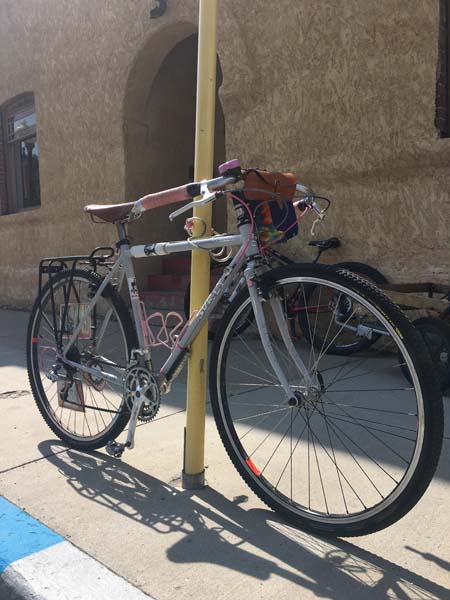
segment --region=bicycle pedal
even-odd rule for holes
[[[120,458],[122,455],[126,447],[126,445],[122,443],[119,443],[113,440],[112,440],[107,443],[107,444],[105,448],[106,452],[111,456],[116,458]]]

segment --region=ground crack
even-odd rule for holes
[[[3,398],[10,398],[14,399],[22,397],[30,394],[31,393],[27,390],[11,390],[13,391],[0,392],[0,399]]]

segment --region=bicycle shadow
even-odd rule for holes
[[[167,557],[171,562],[181,564],[204,563],[215,564],[262,581],[277,576],[321,597],[340,599],[350,597],[373,599],[397,597],[426,599],[450,597],[450,590],[349,542],[315,537],[285,525],[271,511],[260,509],[245,509],[246,496],[235,498],[231,501],[210,486],[199,492],[183,491],[127,464],[99,452],[84,454],[71,450],[61,450],[60,441],[45,441],[38,446],[45,459],[54,465],[78,494],[154,530],[162,535],[176,534],[177,541],[167,550]],[[58,445],[59,451],[55,454],[54,445]]]

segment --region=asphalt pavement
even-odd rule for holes
[[[135,450],[125,452],[121,460],[110,457],[103,451],[83,453],[68,449],[52,434],[39,414],[30,391],[26,372],[24,347],[28,312],[0,310],[0,396],[2,409],[0,451],[0,495],[54,532],[58,539],[92,558],[104,571],[98,577],[98,585],[112,574],[117,575],[122,584],[158,600],[197,598],[248,598],[288,600],[292,598],[373,599],[389,598],[450,599],[450,399],[444,398],[447,424],[442,456],[434,479],[423,498],[409,514],[391,527],[373,535],[347,540],[328,540],[310,535],[284,524],[255,497],[236,472],[223,449],[211,415],[207,417],[206,448],[206,487],[198,491],[183,491],[180,485],[185,417],[185,385],[182,378],[166,398],[155,420],[138,428]],[[89,600],[98,596],[85,596],[74,579],[73,599]],[[84,578],[84,562],[79,560],[79,582]],[[55,555],[54,570],[60,569],[60,559]]]

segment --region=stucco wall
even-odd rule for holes
[[[434,123],[438,21],[438,2],[433,0],[363,2],[356,0],[312,2],[283,0],[270,6],[262,0],[243,4],[237,0],[228,4],[227,34],[219,37],[224,80],[221,96],[227,121],[227,154],[241,156],[245,163],[293,170],[317,190],[333,199],[329,220],[317,231],[319,236],[334,234],[342,238],[343,247],[327,256],[329,261],[347,258],[366,261],[378,267],[392,280],[448,279],[448,234],[449,228],[450,140],[437,140]],[[304,233],[286,249],[298,257],[310,230],[305,228]]]
[[[150,20],[151,1],[115,0],[86,2],[82,0],[55,2],[51,0],[8,0],[0,4],[0,104],[25,91],[35,92],[40,158],[41,208],[24,213],[0,217],[0,304],[29,305],[37,285],[36,265],[42,256],[86,252],[95,245],[113,242],[115,231],[110,225],[93,225],[81,210],[86,203],[101,201],[119,202],[126,200],[125,153],[123,127],[124,104],[130,77],[138,56],[151,37],[155,40],[147,64],[148,89],[162,61],[173,46],[196,30],[196,2],[187,0],[172,7],[162,19]]]
[[[243,164],[294,170],[318,191],[334,199],[329,218],[317,235],[339,235],[345,244],[328,259],[349,258],[368,261],[394,280],[446,278],[449,220],[449,140],[438,140],[434,126],[434,104],[438,22],[438,3],[434,0],[360,2],[356,0],[281,0],[275,3],[259,0],[220,0],[219,53],[223,74],[220,96],[225,117],[227,159],[240,155]],[[0,217],[0,304],[29,305],[36,283],[35,268],[40,256],[80,252],[113,239],[112,227],[91,224],[81,211],[85,203],[99,200],[122,201],[129,198],[126,147],[133,126],[124,127],[124,114],[141,110],[147,99],[140,89],[145,75],[149,91],[161,64],[173,47],[196,30],[197,2],[169,0],[167,13],[160,19],[150,20],[151,0],[114,0],[102,1],[4,0],[0,5],[0,104],[25,91],[35,92],[38,126],[42,207],[36,211]],[[299,257],[310,233],[306,231],[285,250]]]

